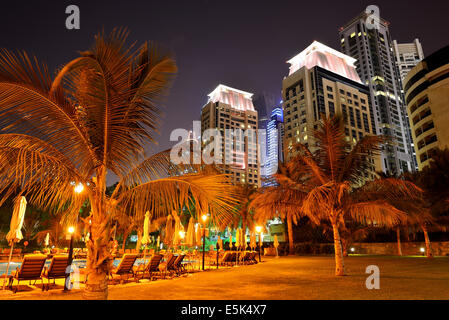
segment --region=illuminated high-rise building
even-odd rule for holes
[[[271,184],[269,180],[271,176],[277,172],[278,164],[279,162],[283,162],[283,138],[284,134],[283,119],[283,112],[282,107],[277,107],[272,110],[270,119],[267,124],[266,137],[267,135],[267,154],[265,167],[266,169],[266,176],[267,180],[266,185]]]
[[[357,60],[316,41],[297,55],[286,62],[290,64],[289,75],[283,79],[282,87],[283,91],[284,139],[284,157],[287,161],[290,156],[289,150],[296,143],[303,143],[312,148],[314,144],[310,140],[310,134],[317,126],[322,115],[331,116],[339,113],[345,117],[345,129],[346,139],[354,143],[366,135],[375,134],[374,123],[372,119],[372,111],[370,103],[369,88],[361,82],[354,65]],[[373,165],[372,172],[368,178],[373,178],[373,172],[380,167],[379,157],[371,159]]]
[[[430,55],[417,64],[408,74],[403,82],[412,135],[415,144],[419,169],[421,169],[429,165],[434,152],[437,148],[444,149],[449,147],[449,68],[449,45]]]
[[[393,42],[393,47],[395,58],[396,63],[399,69],[401,79],[403,82],[405,78],[410,70],[418,64],[424,58],[424,54],[421,43],[417,38],[411,43],[398,43],[395,39]]]
[[[257,133],[258,125],[258,114],[254,107],[252,100],[253,94],[220,84],[208,96],[208,102],[203,106],[201,114],[201,121],[202,143],[207,144],[205,132],[208,129],[216,129],[220,132],[221,138],[221,156],[220,163],[217,165],[222,172],[230,175],[231,179],[234,184],[246,183],[255,185],[259,187],[261,184],[260,173],[258,139]]]
[[[266,178],[267,176],[267,144],[267,125],[270,119],[270,114],[271,110],[275,105],[275,96],[267,92],[261,92],[263,93],[255,94],[252,99],[254,107],[258,114],[259,143],[260,159],[260,173],[261,177]]]
[[[382,171],[398,174],[405,171],[413,171],[416,166],[413,156],[413,148],[401,85],[401,78],[395,60],[388,22],[379,17],[378,24],[372,24],[370,18],[372,17],[364,12],[340,28],[340,38],[342,52],[356,59],[355,66],[362,83],[369,85],[371,103],[373,110],[373,118],[377,134],[392,137],[389,141],[383,145],[382,156]]]

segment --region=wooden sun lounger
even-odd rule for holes
[[[169,270],[174,272],[179,276],[184,271],[182,263],[186,255],[184,254],[179,254],[172,266]]]
[[[114,281],[114,276],[118,275],[120,279],[120,283],[123,283],[124,281],[123,277],[126,276],[132,275],[134,276],[133,266],[137,258],[137,254],[125,254],[117,267],[111,270],[110,274],[109,274],[112,280]]]
[[[145,276],[148,272],[149,280],[151,281],[153,277],[154,274],[159,274],[160,270],[159,271],[159,266],[163,256],[159,254],[157,254],[152,256],[147,264],[143,266],[135,267],[134,268],[134,272],[135,276],[139,279],[145,278]]]
[[[12,287],[14,280],[18,281],[17,287],[21,281],[26,280],[33,281],[41,280],[43,285],[42,275],[42,271],[46,260],[46,255],[26,255],[23,259],[21,266],[14,271],[12,273],[9,277],[9,282],[8,286],[15,294],[19,288],[14,288]]]
[[[172,254],[168,254],[166,258],[166,262],[162,263],[160,269],[162,269],[161,272],[163,271],[163,278],[165,278],[167,274],[168,273],[172,273],[173,264],[174,264],[176,259],[178,257]]]
[[[42,291],[47,290],[48,292],[50,285],[50,280],[53,279],[53,284],[55,284],[55,280],[57,279],[66,278],[66,273],[68,265],[69,267],[68,260],[69,260],[67,255],[55,255],[52,259],[49,267],[44,267],[44,270],[41,277],[47,279],[47,283],[46,287],[43,283]]]

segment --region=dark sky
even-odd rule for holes
[[[174,51],[180,71],[164,107],[166,115],[161,132],[159,151],[170,146],[169,137],[171,130],[178,128],[191,129],[192,120],[198,120],[201,108],[207,99],[207,95],[220,83],[254,93],[265,91],[280,95],[282,78],[287,74],[288,67],[285,61],[304,49],[315,39],[339,50],[338,28],[362,11],[371,3],[380,7],[382,17],[391,22],[392,37],[400,42],[411,42],[415,37],[421,40],[426,55],[449,44],[449,21],[447,17],[449,10],[449,1],[435,1],[395,0],[370,2],[362,1],[299,1],[275,0],[271,1],[190,0],[140,1],[134,0],[112,1],[81,0],[61,1],[18,1],[2,2],[0,22],[1,28],[0,46],[10,49],[23,49],[38,56],[42,60],[46,61],[52,69],[77,56],[77,51],[89,48],[95,33],[104,27],[107,32],[116,26],[126,26],[131,30],[130,39],[140,44],[145,40],[155,40]],[[65,7],[71,4],[79,5],[81,13],[81,30],[67,30],[65,26]]]

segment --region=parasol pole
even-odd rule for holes
[[[10,252],[7,266],[4,278],[3,286],[3,290],[5,290],[6,285],[6,281],[8,274],[9,269],[12,256],[12,253],[14,245],[14,241],[12,241],[11,248],[10,247]]]

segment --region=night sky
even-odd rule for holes
[[[390,22],[392,37],[400,42],[409,42],[419,37],[426,55],[449,44],[449,1],[401,1],[395,0],[370,2],[362,1],[282,1],[256,1],[250,0],[232,1],[192,0],[138,1],[134,0],[118,1],[83,1],[79,0],[65,1],[12,1],[2,5],[0,21],[1,29],[0,45],[9,49],[22,49],[47,62],[51,70],[77,56],[77,52],[90,48],[95,33],[103,28],[108,31],[117,26],[126,26],[131,30],[130,39],[140,45],[144,40],[155,40],[175,53],[179,72],[165,105],[165,118],[157,150],[162,150],[173,144],[169,142],[169,133],[176,128],[191,129],[193,120],[199,120],[201,108],[207,101],[207,95],[220,83],[254,93],[265,91],[275,94],[280,98],[281,82],[288,71],[286,61],[307,47],[314,39],[339,50],[338,28],[357,15],[371,3],[380,6],[381,16]],[[71,4],[79,5],[81,13],[81,30],[66,30],[65,25],[66,16],[65,7]]]

